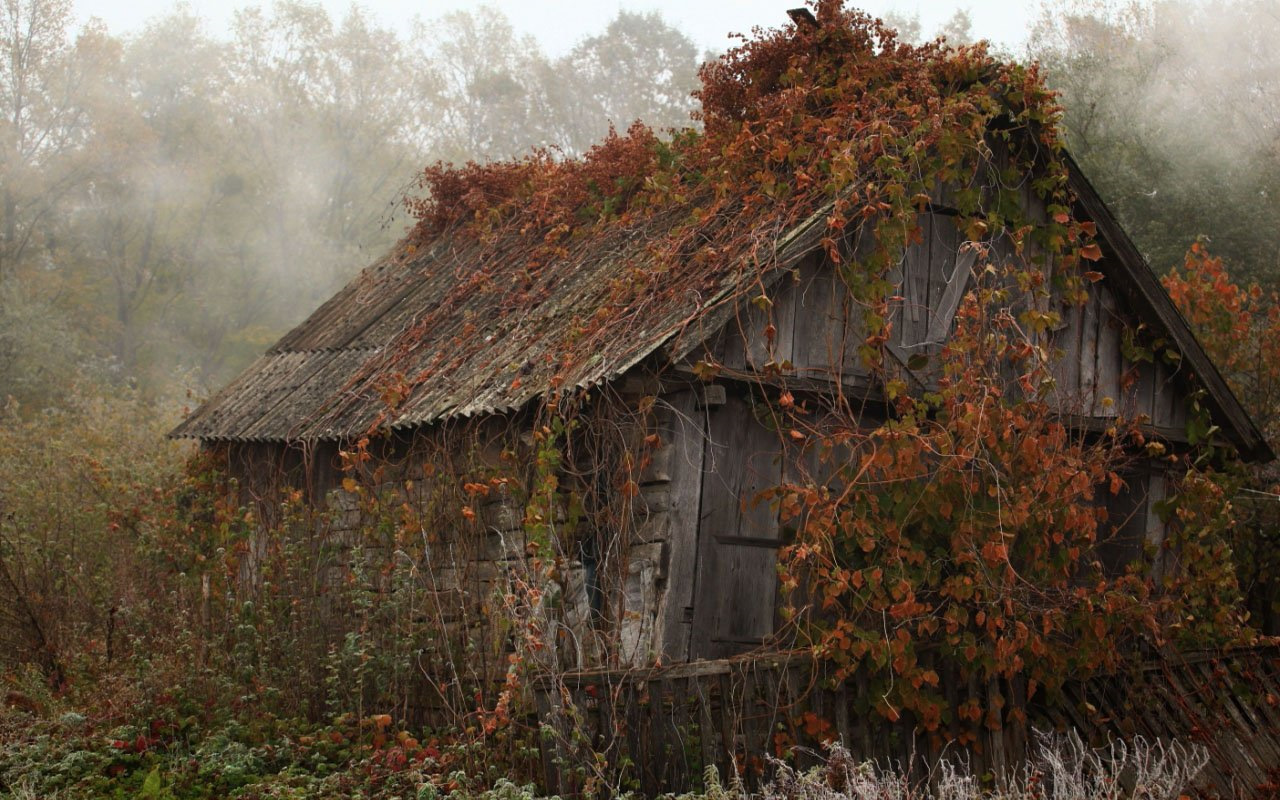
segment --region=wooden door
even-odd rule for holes
[[[759,647],[775,630],[778,588],[776,566],[780,535],[776,506],[767,498],[759,498],[760,493],[782,483],[779,434],[754,417],[750,399],[730,395],[722,406],[709,409],[699,522],[693,623],[689,651],[693,658],[721,658]]]

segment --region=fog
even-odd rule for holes
[[[798,0],[706,0],[696,3],[661,0],[487,0],[484,4],[508,17],[518,34],[533,36],[546,53],[556,58],[569,52],[580,40],[603,30],[620,11],[657,12],[703,50],[720,51],[733,45],[732,33],[749,33],[753,27],[779,25],[784,18],[785,9],[804,4]],[[918,16],[926,30],[940,27],[960,9],[971,15],[975,34],[1013,50],[1022,50],[1039,3],[1028,0],[861,0],[856,6],[873,15]],[[128,4],[113,0],[77,0],[78,20],[100,17],[115,31],[125,33],[141,27],[149,19],[173,7],[173,0],[134,0]],[[367,0],[359,5],[383,26],[409,25],[416,17],[433,18],[452,11],[476,11],[478,4],[467,0]],[[231,30],[237,6],[216,0],[186,0],[215,33]],[[318,0],[331,15],[341,16],[349,4],[344,0]]]
[[[3,110],[3,219],[0,265],[0,396],[11,394],[28,404],[45,405],[74,381],[117,381],[163,391],[182,384],[204,393],[223,383],[400,236],[408,224],[400,206],[421,167],[436,160],[499,159],[551,144],[571,156],[605,133],[612,119],[622,126],[641,116],[659,127],[688,124],[694,76],[701,54],[689,40],[654,15],[622,14],[562,57],[550,58],[497,12],[456,12],[398,31],[381,26],[355,7],[336,19],[319,6],[296,2],[240,9],[227,36],[212,38],[202,20],[182,6],[124,37],[93,24],[76,28],[66,0],[8,0],[1,33],[13,57],[5,59],[0,94]]]
[[[1279,218],[1274,201],[1280,188],[1277,129],[1280,118],[1280,54],[1273,45],[1280,40],[1280,4],[1272,0],[1245,0],[1241,2],[1065,3],[1043,14],[1031,37],[1030,51],[1045,63],[1051,83],[1062,91],[1068,142],[1160,273],[1171,268],[1196,236],[1207,236],[1213,249],[1228,258],[1234,271],[1273,285],[1276,280]]]

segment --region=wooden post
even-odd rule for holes
[[[557,720],[560,716],[558,699],[553,700],[552,696],[555,692],[555,687],[535,687],[534,694],[539,726],[538,738],[542,764],[544,784],[549,792],[555,794],[565,794],[567,790],[561,768],[564,761],[563,738]],[[543,734],[543,726],[550,726],[555,733],[549,737]]]

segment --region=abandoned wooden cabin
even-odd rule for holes
[[[787,467],[777,433],[752,414],[752,387],[762,385],[875,399],[881,385],[856,355],[862,340],[840,279],[821,251],[824,215],[780,236],[768,314],[689,293],[637,310],[636,336],[602,342],[592,361],[564,380],[570,386],[609,385],[617,393],[658,397],[657,431],[663,443],[640,480],[640,516],[628,554],[618,657],[624,663],[716,658],[758,647],[768,639],[776,622],[776,550],[783,540],[775,509],[746,501],[782,480]],[[286,469],[298,481],[305,460],[309,486],[318,497],[338,488],[343,477],[337,451],[365,433],[385,409],[372,379],[351,383],[396,347],[405,330],[430,318],[430,338],[418,344],[413,368],[437,373],[382,423],[398,440],[458,418],[507,418],[547,394],[560,361],[556,348],[576,319],[589,318],[606,298],[614,264],[609,258],[575,261],[575,273],[541,275],[545,300],[485,326],[506,298],[502,288],[459,296],[470,252],[445,241],[411,256],[401,247],[366,270],[176,429],[174,434],[226,445],[251,488]],[[1121,414],[1143,418],[1154,439],[1185,444],[1188,398],[1199,389],[1225,439],[1244,457],[1263,457],[1268,448],[1137,251],[1075,165],[1070,177],[1079,215],[1097,224],[1104,255],[1095,267],[1106,278],[1089,286],[1089,301],[1069,310],[1051,342],[1061,350],[1057,401],[1074,425],[1087,430]],[[920,219],[924,240],[907,248],[898,271],[892,342],[886,344],[904,369],[913,354],[940,351],[975,262],[946,207],[936,205]],[[1116,565],[1145,544],[1159,545],[1165,525],[1153,510],[1166,491],[1163,466],[1136,464],[1123,492],[1107,500],[1124,529],[1107,544]],[[1138,322],[1174,343],[1183,363],[1129,363],[1123,355],[1122,332]],[[489,556],[499,561],[525,550],[500,543],[521,530],[523,508],[488,513]],[[715,380],[700,381],[697,365],[711,362],[721,367]],[[741,295],[731,279],[720,296]],[[884,413],[872,402],[864,413]]]
[[[734,221],[756,245],[751,263],[721,258],[712,245],[686,247],[682,269],[657,262],[650,244],[688,226],[705,194],[661,210],[594,224],[589,233],[562,241],[511,229],[489,237],[462,235],[455,225],[427,238],[412,236],[365,270],[173,432],[224,450],[246,493],[268,500],[280,484],[304,485],[316,502],[346,511],[332,532],[337,537],[360,527],[363,513],[343,481],[363,468],[349,454],[363,446],[377,462],[395,465],[376,479],[421,508],[443,505],[433,490],[472,510],[432,533],[433,587],[459,608],[479,601],[531,552],[530,487],[539,431],[554,409],[585,404],[637,413],[554,433],[563,444],[557,484],[565,502],[536,524],[608,508],[559,553],[557,623],[577,642],[555,655],[564,668],[637,667],[718,659],[783,645],[777,553],[793,533],[763,494],[803,473],[812,480],[831,480],[836,467],[780,430],[761,399],[801,398],[819,411],[839,407],[865,427],[893,417],[885,386],[893,379],[917,394],[937,386],[958,311],[989,265],[1017,262],[1050,285],[1059,263],[1016,245],[1011,229],[979,232],[963,224],[1013,196],[1030,223],[1049,226],[1059,214],[1087,222],[1097,247],[1082,302],[1067,302],[1059,290],[1012,292],[1006,303],[1017,312],[1040,303],[1053,321],[1039,339],[1055,358],[1048,401],[1064,424],[1081,437],[1103,434],[1122,417],[1169,453],[1189,446],[1188,408],[1204,409],[1214,427],[1213,439],[1243,460],[1270,458],[1267,445],[1138,251],[1075,163],[1064,153],[1066,210],[1055,210],[1032,172],[1009,185],[1009,135],[989,125],[983,167],[949,183],[928,178],[910,235],[885,273],[886,335],[869,343],[865,317],[874,310],[853,298],[845,264],[868,246],[874,217],[835,225],[840,196],[813,201],[802,214],[763,217],[771,201],[737,199],[717,206],[756,209]],[[1110,521],[1094,555],[1114,574],[1143,551],[1160,552],[1167,528],[1157,509],[1171,483],[1170,460],[1148,447],[1127,462],[1123,490],[1098,493]],[[511,468],[512,454],[524,454],[517,492],[501,480],[468,497],[460,483]],[[1132,347],[1134,331],[1161,344],[1167,357],[1139,358]],[[424,459],[455,480],[452,488],[421,478]],[[470,447],[448,471],[448,448]],[[595,446],[607,427],[620,446]],[[624,481],[612,474],[632,466]]]

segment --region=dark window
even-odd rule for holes
[[[1120,474],[1125,484],[1118,493],[1112,493],[1109,486],[1102,487],[1102,501],[1107,511],[1107,519],[1099,525],[1096,552],[1097,557],[1107,578],[1123,575],[1128,566],[1144,557],[1148,536],[1150,507],[1149,496],[1153,475],[1146,471],[1129,471]]]

